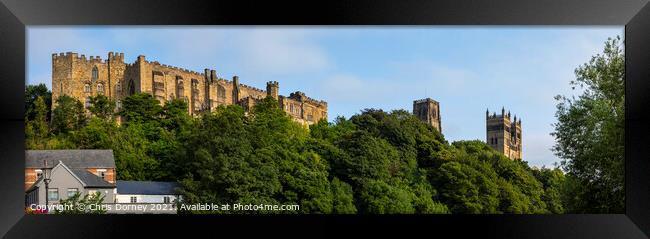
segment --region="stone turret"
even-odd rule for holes
[[[279,83],[276,81],[270,81],[266,83],[266,88],[267,96],[270,96],[277,100],[278,100],[279,92]]]

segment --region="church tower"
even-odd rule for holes
[[[441,119],[440,115],[439,102],[429,98],[424,99],[416,100],[413,103],[413,113],[416,117],[430,125],[441,133],[442,133],[441,128]]]
[[[522,149],[521,126],[521,118],[517,119],[516,115],[512,120],[510,112],[506,113],[504,108],[502,108],[501,114],[497,115],[495,111],[491,116],[489,110],[486,110],[486,143],[496,150],[502,153],[509,158],[515,160],[522,160]]]

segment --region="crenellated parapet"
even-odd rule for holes
[[[241,88],[246,90],[254,94],[256,93],[262,95],[266,95],[266,91],[258,88],[242,84],[240,84],[240,86]]]
[[[321,100],[317,100],[309,97],[304,93],[300,91],[297,91],[290,94],[288,98],[296,100],[313,104],[319,106],[327,106],[327,102]]]
[[[88,58],[83,54],[79,55],[78,53],[71,52],[68,52],[64,53],[60,53],[56,54],[56,53],[52,54],[52,58],[53,62],[60,61],[73,61],[83,63],[104,63],[104,60],[99,56],[89,56],[89,58]]]
[[[490,113],[489,109],[486,110],[486,120],[504,119],[508,119],[506,120],[511,121],[512,124],[519,126],[521,125],[521,116],[518,120],[516,114],[514,117],[514,121],[511,114],[510,111],[506,112],[504,107],[502,107],[501,114],[497,114],[497,112]]]

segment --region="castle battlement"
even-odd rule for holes
[[[430,98],[424,98],[426,99],[422,99],[416,100],[415,99],[414,104],[419,104],[429,102],[440,103]]]
[[[240,87],[262,94],[266,94],[266,91],[258,88],[242,84],[240,84]]]
[[[91,56],[87,59],[85,55],[83,54],[79,55],[78,53],[71,52],[67,52],[65,53],[53,53],[52,56],[52,60],[54,61],[67,60],[71,60],[69,61],[75,60],[78,62],[101,63],[105,63],[103,59],[99,56]]]
[[[148,61],[143,59],[143,63],[144,62],[147,64],[158,66],[172,70],[178,71],[189,74],[198,75],[205,77],[205,75],[206,74],[195,71],[180,67],[164,64],[159,63],[161,62],[155,61]],[[143,58],[145,57],[143,56],[142,56]]]
[[[113,61],[124,62],[124,53],[110,52],[108,54],[108,59],[109,61]]]
[[[517,118],[516,114],[513,121],[511,121],[512,118],[510,111],[506,112],[505,113],[505,108],[502,108],[502,113],[497,115],[496,112],[490,114],[489,110],[490,109],[486,110],[486,120],[505,120],[510,121],[512,122],[511,123],[516,125],[519,126],[521,125],[521,118],[517,119]]]
[[[327,102],[319,100],[314,99],[307,96],[303,92],[299,91],[297,91],[290,94],[288,98],[302,101],[317,105],[326,106],[327,106]]]

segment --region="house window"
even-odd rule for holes
[[[73,197],[77,192],[78,194],[78,188],[68,188],[67,192],[67,196],[68,198]]]
[[[103,179],[105,179],[106,173],[106,169],[97,169],[97,174],[95,174]]]
[[[47,197],[49,201],[55,201],[59,200],[58,188],[49,188],[47,192]]]
[[[90,84],[85,84],[84,87],[84,91],[85,93],[89,93],[91,92],[91,88]]]
[[[85,102],[85,108],[89,108],[91,105],[90,101],[91,102],[89,97],[86,97]]]
[[[37,178],[40,178],[42,175],[42,170],[40,169],[36,169],[35,172],[37,176]]]
[[[135,196],[131,196],[130,199],[130,203],[137,203],[137,197]]]
[[[103,84],[99,83],[98,85],[97,83],[97,91],[99,94],[103,94],[104,90]]]
[[[165,196],[163,199],[163,203],[170,203],[170,201],[171,201],[169,196]]]

